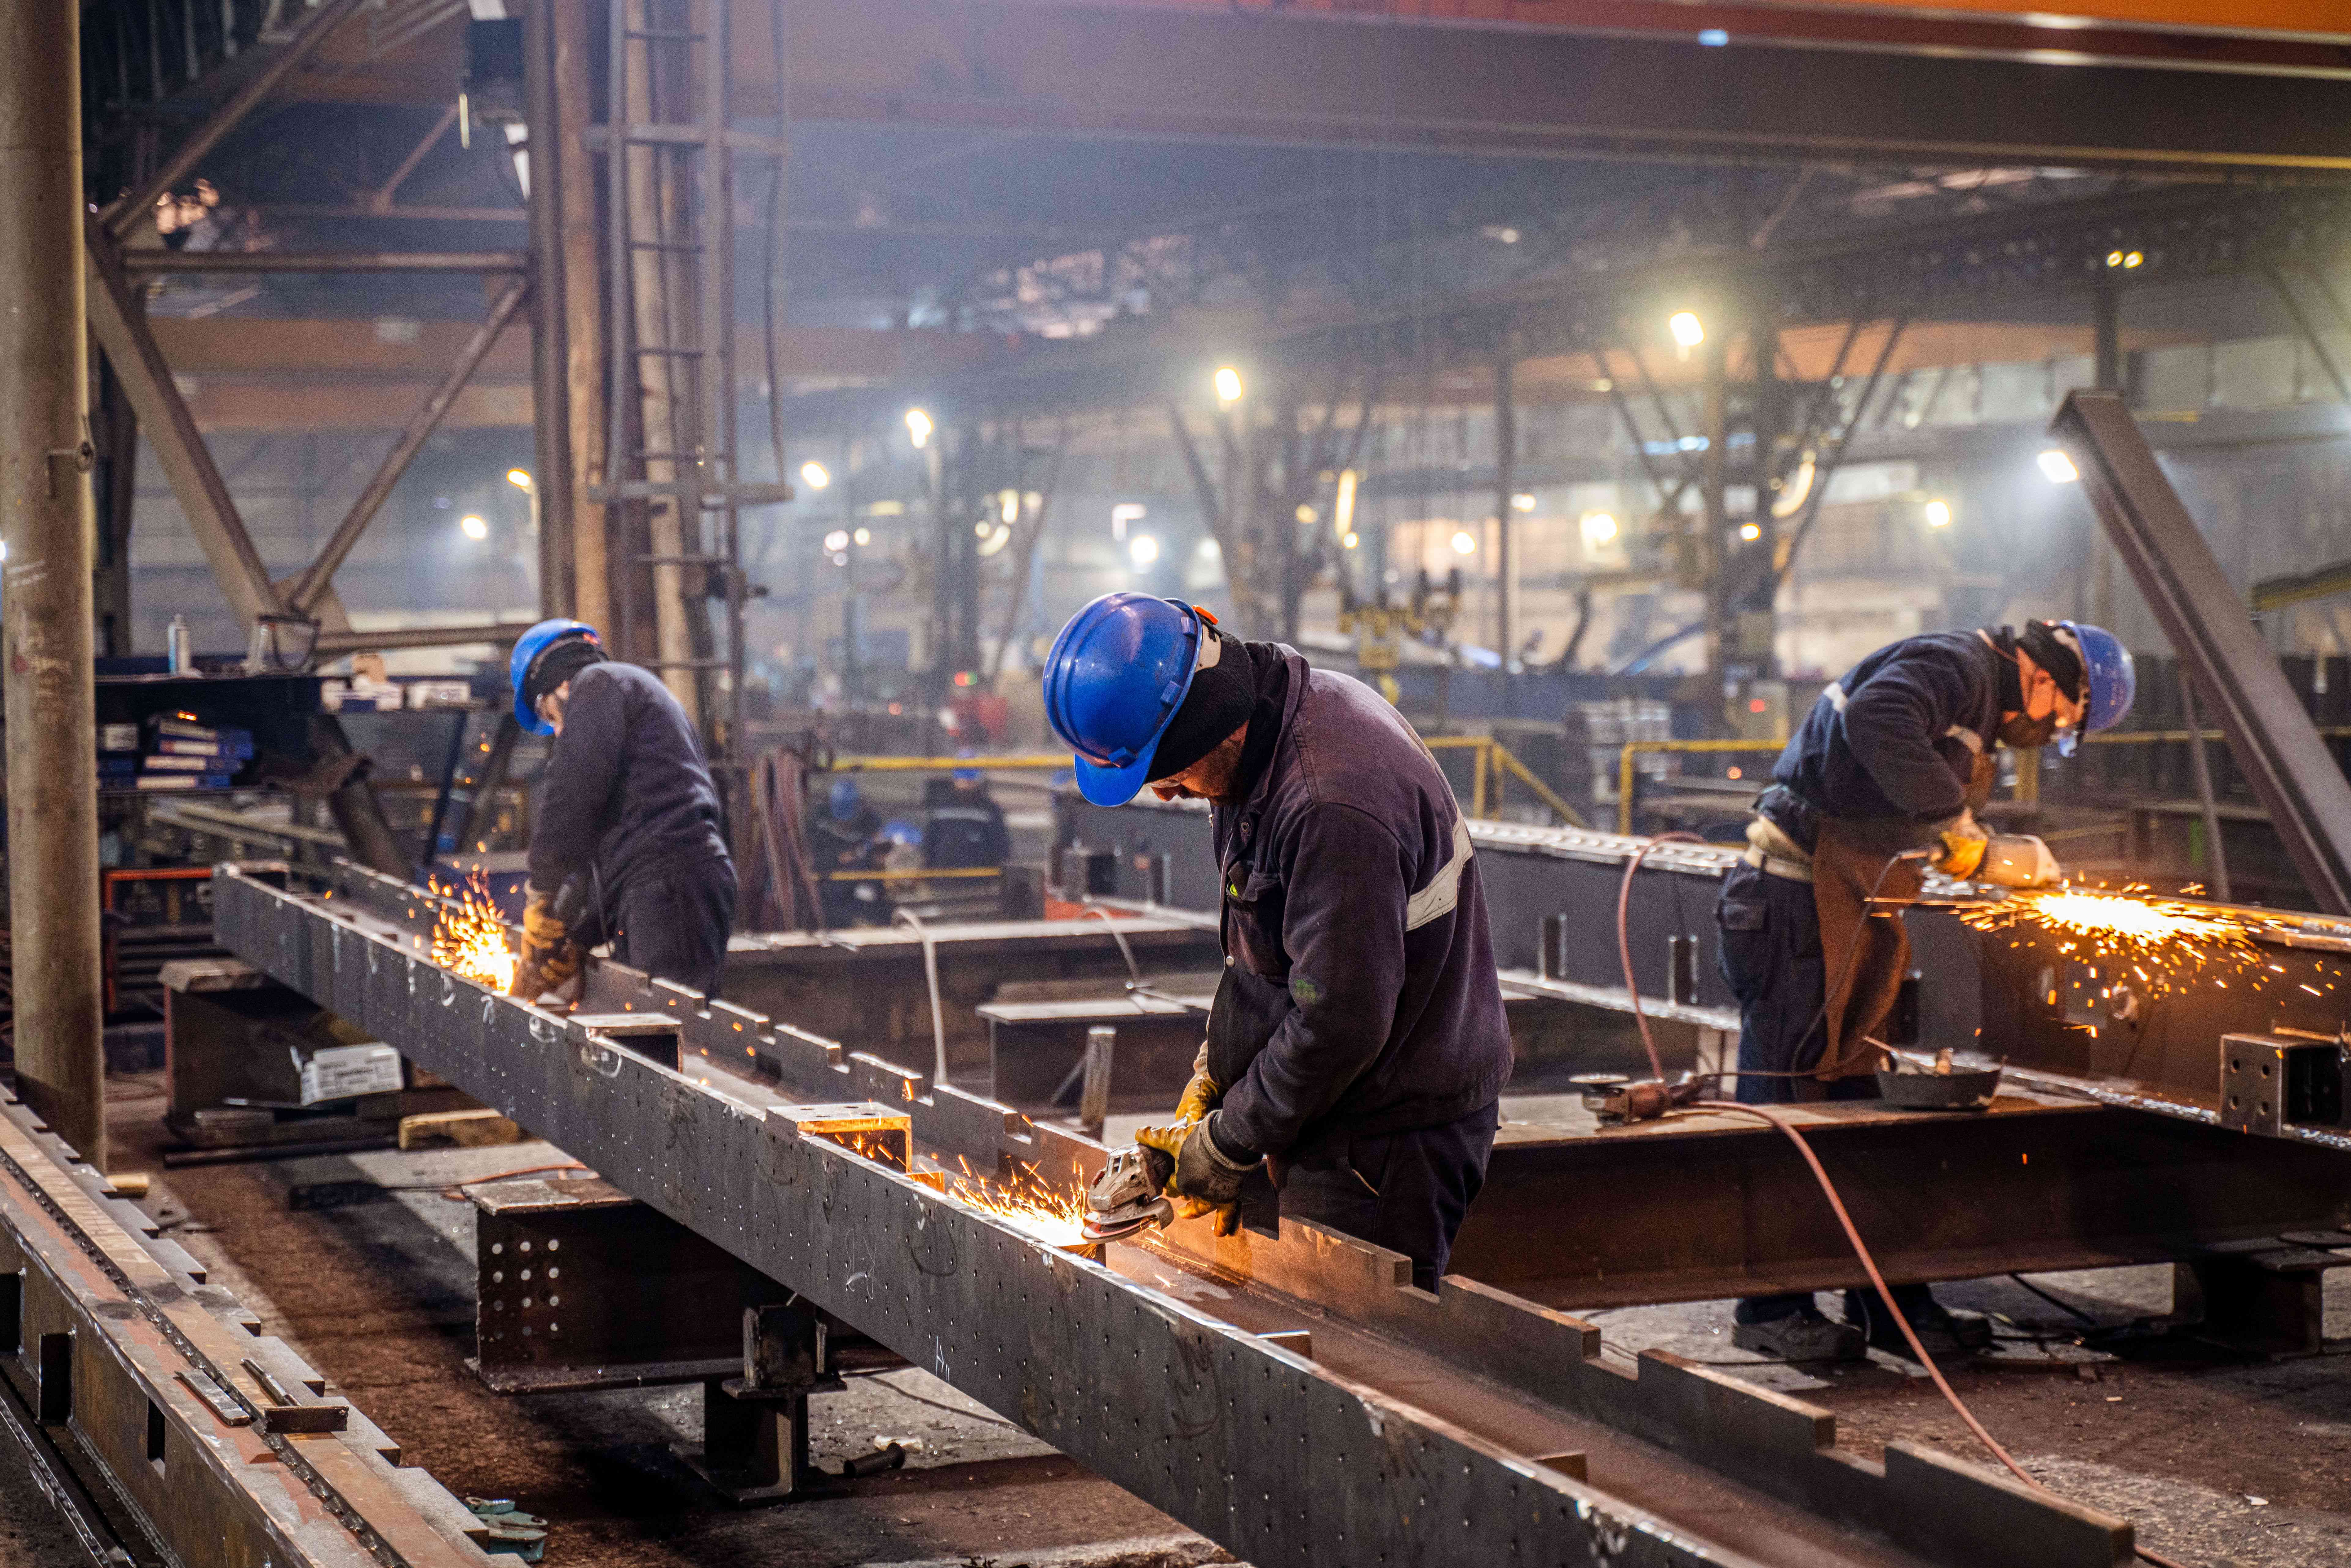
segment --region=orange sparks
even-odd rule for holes
[[[1007,1189],[983,1184],[966,1162],[960,1162],[965,1175],[950,1178],[948,1195],[961,1203],[1008,1223],[1039,1241],[1063,1249],[1088,1245],[1083,1228],[1084,1213],[1081,1196],[1050,1187],[1024,1167],[1019,1170]]]
[[[445,898],[436,915],[430,952],[434,962],[504,993],[512,987],[517,959],[508,944],[507,926],[492,900],[482,872],[471,873],[464,887],[444,890],[435,882],[428,888]]]
[[[2113,894],[2065,888],[2012,893],[2004,900],[1963,910],[1959,917],[1979,930],[1998,930],[2027,923],[2053,942],[2059,953],[2092,967],[2105,962],[2126,967],[2158,997],[2200,977],[2209,967],[2238,973],[2259,968],[2263,960],[2242,919],[2232,911],[2149,895],[2136,885]]]

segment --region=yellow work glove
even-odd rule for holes
[[[1192,1075],[1179,1099],[1175,1113],[1176,1124],[1188,1126],[1203,1121],[1223,1094],[1225,1087],[1212,1077],[1207,1070],[1208,1048],[1205,1040],[1196,1057]]]
[[[1138,1144],[1170,1155],[1176,1167],[1165,1188],[1179,1217],[1186,1219],[1214,1213],[1217,1236],[1231,1236],[1239,1228],[1238,1199],[1243,1181],[1255,1163],[1235,1164],[1217,1145],[1204,1123],[1141,1128],[1135,1136]]]
[[[1939,848],[1930,862],[1940,873],[1956,880],[1970,880],[1980,866],[1989,844],[1989,839],[1968,810],[1963,810],[1958,818],[1944,825],[1939,833]]]
[[[580,975],[582,956],[553,909],[553,896],[527,886],[521,943],[511,995],[532,1001],[548,991],[559,989]]]

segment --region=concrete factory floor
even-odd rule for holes
[[[668,1445],[699,1438],[698,1393],[677,1389],[503,1398],[488,1394],[462,1365],[473,1342],[472,1208],[437,1195],[440,1185],[561,1158],[549,1145],[162,1169],[153,1101],[136,1082],[112,1085],[119,1166],[157,1174],[146,1207],[184,1245],[455,1493],[504,1497],[552,1521],[548,1561],[563,1568],[806,1568],[1176,1566],[1229,1560],[1210,1544],[915,1370],[853,1380],[851,1392],[820,1398],[816,1454],[828,1467],[885,1438],[921,1440],[908,1470],[862,1480],[843,1498],[743,1512],[718,1506],[669,1457]],[[2114,1326],[2160,1314],[2171,1306],[2168,1270],[2140,1269],[2033,1277],[2064,1308],[2005,1279],[1945,1286],[1946,1301],[2001,1316],[2001,1352],[1952,1377],[1980,1418],[2037,1477],[2070,1496],[2133,1518],[2149,1548],[2212,1568],[2351,1568],[2351,1356],[2251,1362],[2184,1336],[2085,1349],[2084,1318]],[[1984,1456],[1923,1376],[1889,1356],[1840,1370],[1772,1364],[1730,1347],[1729,1301],[1593,1311],[1612,1359],[1664,1347],[1835,1411],[1844,1445],[1868,1455],[1899,1435],[1980,1461]],[[47,1568],[47,1512],[38,1498],[0,1472],[0,1562]],[[323,1210],[289,1211],[294,1186],[357,1179],[392,1188],[382,1200]]]

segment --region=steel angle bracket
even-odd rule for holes
[[[787,1106],[755,1104],[740,1086],[674,1071],[437,967],[418,949],[223,866],[215,874],[215,929],[246,960],[564,1147],[628,1192],[1251,1563],[1353,1568],[1368,1561],[1684,1565],[1750,1561],[1619,1500],[1353,1384],[1087,1260],[1066,1255],[822,1135],[803,1135]],[[1000,1108],[972,1101],[954,1113],[993,1122],[999,1143],[1008,1124]],[[834,1091],[824,1101],[903,1103],[899,1095]]]
[[[0,1098],[0,1441],[63,1516],[67,1535],[101,1565],[164,1561],[188,1568],[239,1568],[265,1561],[288,1568],[486,1568],[479,1521],[422,1471],[399,1469],[399,1447],[339,1396],[282,1342],[258,1334],[258,1322],[130,1204],[118,1198],[18,1102]]]
[[[2194,675],[2197,693],[2213,710],[2234,756],[2268,812],[2304,881],[2325,914],[2351,915],[2351,788],[2204,538],[2164,473],[2118,392],[2078,390],[2069,394],[2050,426],[2074,457],[2085,491],[2112,542],[2172,645]]]

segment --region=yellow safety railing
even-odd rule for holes
[[[1002,867],[973,867],[969,868],[913,868],[862,870],[835,870],[820,873],[821,880],[847,882],[871,881],[879,882],[998,878],[1003,874]]]
[[[1571,826],[1584,827],[1589,825],[1580,813],[1537,776],[1504,745],[1489,736],[1425,737],[1424,744],[1431,749],[1472,749],[1472,799],[1468,815],[1480,820],[1489,816],[1489,806],[1498,810],[1503,802],[1506,777],[1514,776],[1529,787],[1545,806]]]
[[[945,772],[961,768],[976,768],[985,771],[1070,769],[1073,765],[1073,757],[1067,753],[1006,756],[983,755],[971,758],[938,757],[842,756],[834,758],[828,770],[837,772]]]
[[[1648,740],[1625,743],[1620,747],[1617,831],[1627,834],[1633,831],[1637,752],[1779,752],[1787,745],[1784,738],[1768,741],[1731,740]],[[2196,737],[2210,742],[2226,742],[2225,733],[2216,728],[2192,732],[2183,729],[2113,731],[2081,737],[2083,745],[2120,745],[2186,742]],[[2019,769],[2018,800],[2032,800],[2038,797],[2039,769]],[[2317,734],[2329,739],[2351,737],[2351,726],[2317,726]]]
[[[1507,747],[1489,736],[1437,737],[1425,742],[1433,749],[1474,748],[1472,818],[1487,817],[1489,790],[1494,806],[1501,804],[1505,777],[1517,777],[1544,805],[1568,823],[1580,827],[1588,825],[1579,812],[1538,777]],[[1008,756],[980,756],[967,758],[926,757],[843,756],[833,758],[830,772],[943,772],[964,768],[988,771],[1070,769],[1074,760],[1069,753]]]

